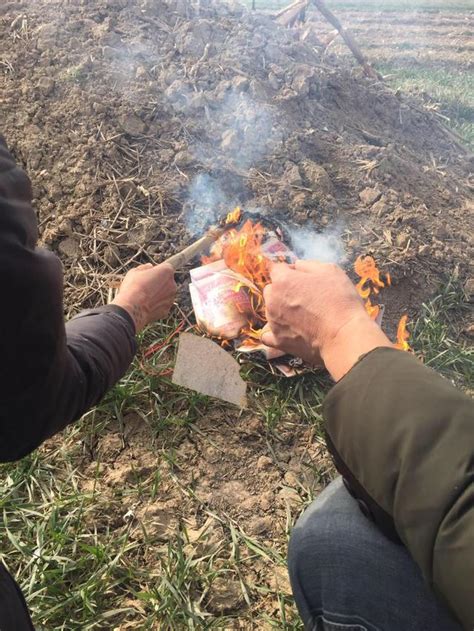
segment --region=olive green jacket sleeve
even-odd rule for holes
[[[379,348],[366,355],[330,392],[324,404],[328,447],[334,457],[336,465],[353,493],[368,510],[369,514],[389,537],[399,536],[420,568],[426,580],[467,630],[474,627],[474,403],[450,383],[407,353],[388,348]]]

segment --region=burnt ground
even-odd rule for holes
[[[161,260],[190,241],[198,227],[235,202],[319,232],[342,226],[348,267],[358,254],[373,253],[383,269],[391,272],[394,287],[384,296],[389,330],[405,310],[414,317],[422,302],[454,273],[464,282],[473,253],[471,158],[434,112],[425,110],[420,100],[364,77],[339,48],[321,49],[320,38],[278,28],[267,16],[211,4],[199,14],[184,1],[121,0],[33,1],[0,5],[0,129],[33,181],[41,244],[57,252],[64,264],[67,314],[106,301],[109,287],[134,263]],[[302,507],[333,473],[320,433],[320,402],[327,383],[307,379],[289,386],[248,373],[256,399],[244,414],[171,387],[163,371],[141,364],[79,428],[49,442],[38,457],[52,464],[56,477],[66,483],[64,461],[74,466],[75,484],[87,508],[81,530],[119,539],[126,532],[132,545],[124,566],[145,568],[143,574],[114,580],[92,594],[99,612],[121,606],[131,609],[94,624],[76,582],[75,606],[44,613],[52,601],[61,603],[61,593],[47,585],[44,599],[17,569],[40,621],[48,628],[67,618],[66,628],[129,628],[184,629],[212,623],[221,628],[298,628],[284,569],[285,534]],[[180,575],[176,550],[189,562],[183,600],[169,598],[164,612],[158,604],[170,596],[162,577]],[[174,320],[151,332],[147,344],[167,336],[177,327]],[[172,363],[171,347],[166,347],[152,362]],[[189,602],[199,603],[199,623],[189,614]]]

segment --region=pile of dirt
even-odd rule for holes
[[[6,3],[0,9],[1,130],[33,181],[42,243],[58,252],[65,264],[67,301],[71,310],[104,301],[112,279],[134,263],[161,260],[183,246],[200,226],[233,202],[291,220],[317,231],[343,223],[349,260],[357,254],[373,250],[382,266],[389,267],[395,282],[392,315],[395,320],[404,308],[416,308],[442,277],[457,268],[463,276],[473,247],[469,222],[469,161],[459,145],[429,112],[378,82],[363,77],[360,70],[323,53],[317,34],[281,28],[268,16],[251,13],[243,7],[210,0],[193,3],[186,0],[36,0]]]

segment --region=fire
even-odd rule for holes
[[[371,319],[375,320],[379,317],[380,309],[379,305],[373,305],[371,301],[369,297],[365,303],[365,307],[367,312],[371,318]]]
[[[382,280],[381,273],[377,266],[373,257],[369,256],[359,256],[354,263],[354,270],[360,279],[356,286],[357,291],[364,301],[366,311],[373,320],[377,320],[380,313],[380,306],[372,303],[371,298],[372,294],[378,295],[381,288],[391,285],[391,277],[389,273],[384,274],[384,280]],[[410,351],[411,349],[408,343],[409,335],[406,327],[408,316],[404,314],[399,323],[397,333],[397,340],[395,347],[401,350]]]
[[[247,338],[246,343],[249,346],[260,344],[260,331],[266,321],[263,294],[263,289],[270,281],[270,261],[264,254],[262,250],[262,243],[266,237],[266,230],[262,224],[248,220],[239,228],[229,228],[213,247],[210,257],[203,257],[203,263],[210,263],[222,259],[227,267],[241,279],[235,282],[234,292],[242,292],[248,296],[246,300],[236,301],[235,304],[241,313],[244,313],[247,322],[239,333]],[[240,207],[236,209],[227,215],[226,223],[234,223],[239,220],[241,213]]]
[[[370,256],[359,256],[354,263],[354,270],[360,279],[356,286],[357,291],[364,301],[367,312],[372,319],[376,320],[380,312],[380,306],[372,304],[370,297],[372,293],[377,295],[381,288],[391,284],[391,279],[389,275],[385,275],[385,282],[382,280],[380,272],[376,265],[374,258]]]
[[[368,299],[372,292],[378,295],[380,288],[386,287],[385,283],[381,280],[380,272],[376,265],[375,260],[370,256],[359,256],[354,263],[354,269],[360,280],[356,287],[363,300]],[[386,284],[390,286],[391,280],[390,275],[386,275]]]
[[[248,219],[240,229],[231,229],[225,236],[222,253],[224,261],[229,268],[235,272],[243,276],[254,284],[261,290],[270,282],[270,276],[269,261],[263,255],[261,247],[265,232],[265,228],[259,223],[254,223]]]
[[[234,210],[228,213],[225,222],[226,226],[228,224],[233,224],[237,223],[240,219],[242,214],[242,211],[240,207],[236,207]]]
[[[232,338],[240,337],[240,349],[261,348],[261,331],[266,321],[266,317],[263,290],[271,282],[270,269],[272,261],[285,260],[289,253],[294,256],[283,244],[272,236],[261,223],[254,223],[249,219],[240,227],[231,227],[241,218],[241,210],[237,207],[227,215],[226,222],[230,226],[213,246],[210,257],[203,257],[203,264],[222,262],[220,272],[225,281],[218,287],[230,293],[223,302],[232,303],[233,314],[231,318],[233,329]],[[373,301],[373,297],[378,295],[381,289],[391,285],[391,278],[389,274],[381,273],[372,256],[359,256],[354,264],[354,269],[360,279],[356,286],[357,291],[364,301],[366,310],[371,319],[376,320],[381,316],[381,306]],[[411,350],[408,342],[409,334],[406,328],[407,316],[403,316],[398,327],[396,347],[405,350]]]
[[[407,351],[411,350],[409,343],[408,345],[409,333],[406,328],[408,316],[404,314],[400,320],[397,331],[397,341],[395,347],[401,350]]]

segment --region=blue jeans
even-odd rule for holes
[[[419,569],[404,546],[390,542],[361,512],[356,502],[343,487],[342,479],[338,478],[327,487],[302,515],[294,528],[289,545],[289,572],[296,604],[308,631],[461,631],[461,627],[425,584]]]

